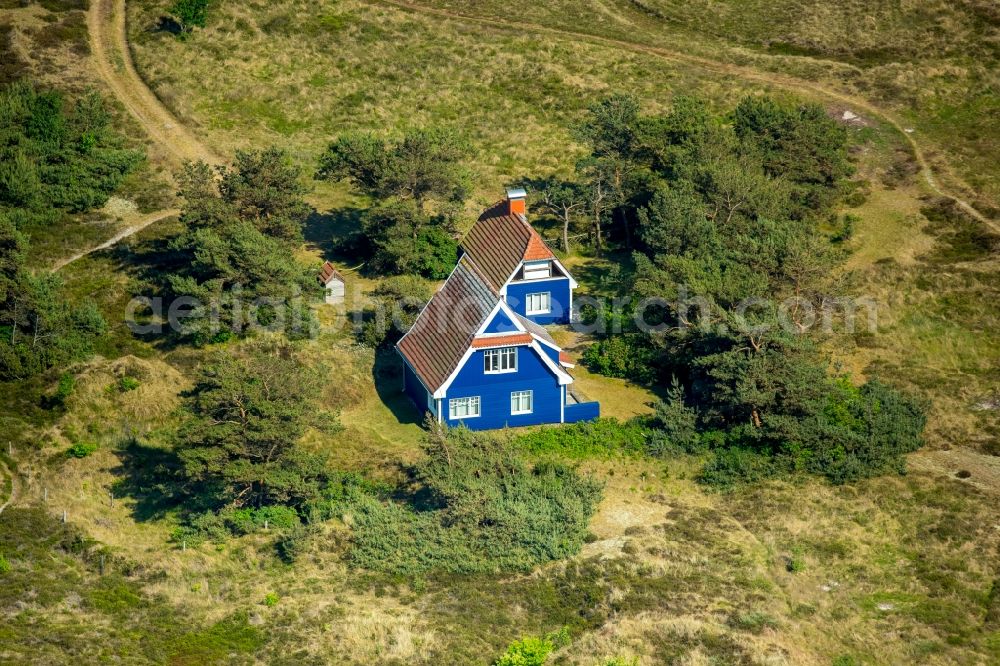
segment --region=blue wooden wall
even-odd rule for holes
[[[546,280],[536,280],[524,282],[512,282],[507,285],[506,300],[514,311],[540,324],[561,323],[568,323],[570,315],[570,282],[568,278],[554,278]],[[526,315],[526,294],[538,292],[551,292],[551,313],[544,315]]]
[[[404,391],[414,403],[420,413],[422,414],[428,411],[428,393],[408,363],[404,362]]]
[[[559,357],[559,350],[553,348],[543,343],[539,343],[539,345],[546,354],[558,365],[560,364]]]
[[[524,346],[516,348],[518,353],[518,370],[514,373],[488,374],[484,372],[483,351],[475,351],[448,390],[442,406],[445,421],[450,426],[457,426],[461,422],[471,429],[480,430],[560,422],[562,397],[560,387],[555,376],[533,349]],[[480,396],[481,404],[481,416],[460,421],[449,420],[449,400],[454,398]],[[529,390],[533,391],[533,413],[524,415],[510,415],[511,391]]]
[[[499,310],[484,330],[485,333],[505,333],[518,331],[517,327],[511,320],[503,310]]]

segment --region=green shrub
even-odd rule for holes
[[[220,515],[228,529],[235,535],[241,535],[253,533],[265,528],[278,530],[295,528],[301,524],[299,516],[295,509],[282,505],[272,505],[256,508],[242,508],[223,511]]]
[[[70,457],[81,459],[90,455],[98,449],[98,445],[94,443],[77,442],[73,444],[68,448],[66,453]]]
[[[272,607],[277,605],[279,601],[279,594],[272,592],[266,594],[263,601],[263,605],[268,607]]]
[[[788,558],[786,562],[786,570],[791,573],[798,573],[805,570],[805,563],[801,556],[793,555]]]
[[[208,9],[210,4],[210,0],[175,0],[168,11],[170,15],[176,18],[185,32],[189,32],[195,27],[205,27],[207,19]]]
[[[684,390],[675,378],[665,400],[659,402],[655,407],[655,413],[651,423],[653,435],[650,439],[648,450],[652,455],[661,456],[674,450],[694,452],[704,449],[704,442],[697,431],[697,410],[685,404]]]
[[[296,561],[308,548],[311,543],[315,530],[306,526],[300,525],[283,534],[279,540],[275,543],[275,549],[278,556],[285,562],[290,564]]]
[[[992,630],[1000,630],[1000,577],[997,577],[992,584],[986,602],[986,613],[984,619],[984,625]]]
[[[73,375],[69,373],[63,373],[60,377],[56,390],[49,396],[44,399],[44,405],[49,408],[59,408],[64,407],[66,402],[73,392],[75,388],[75,379]]]
[[[725,487],[730,487],[736,485],[759,482],[776,475],[777,467],[773,459],[768,455],[748,449],[734,447],[717,450],[712,459],[705,464],[698,478],[703,483]]]
[[[851,214],[845,214],[840,225],[831,240],[836,243],[842,243],[850,240],[853,236],[855,230],[858,224],[861,220],[858,216]]]
[[[534,565],[577,554],[587,533],[587,524],[600,499],[601,485],[560,464],[544,463],[528,466],[507,442],[483,433],[472,433],[464,429],[441,431],[434,429],[426,438],[427,459],[418,464],[411,472],[423,488],[417,507],[379,499],[367,493],[358,493],[342,504],[342,512],[350,515],[353,535],[350,559],[355,566],[406,575],[428,572],[470,573],[530,570]]]
[[[137,379],[127,375],[120,378],[117,384],[117,390],[122,393],[124,393],[138,389],[142,383]]]
[[[649,381],[653,376],[652,362],[656,356],[654,350],[636,334],[617,335],[602,339],[588,347],[582,356],[583,363],[593,372],[611,377],[626,378],[638,381]]]
[[[63,404],[67,398],[71,395],[75,387],[75,379],[73,375],[69,373],[65,373],[60,376],[60,378],[54,398],[59,404]]]
[[[1,552],[0,554],[0,574],[5,574],[9,572],[11,568],[11,566],[9,562]]]
[[[824,407],[823,415],[827,423],[823,433],[824,439],[816,441],[805,467],[811,471],[825,476],[834,483],[847,483],[889,472],[901,473],[904,468],[905,454],[919,449],[923,444],[923,432],[926,422],[924,404],[875,379],[859,387],[851,386],[845,379],[837,383],[838,391],[830,394]]]
[[[116,132],[101,97],[95,92],[78,98],[71,106],[62,93],[37,89],[28,82],[19,82],[0,89],[0,131],[6,138],[0,150],[0,211],[17,211],[19,228],[49,223],[58,218],[58,209],[79,212],[103,206],[109,195],[119,187],[127,174],[134,170],[144,159],[142,152],[122,148],[122,137]]]
[[[500,658],[495,662],[495,666],[541,666],[547,661],[548,657],[555,649],[553,642],[547,637],[526,637],[511,644]]]
[[[640,455],[646,448],[649,430],[637,420],[621,422],[613,418],[601,418],[596,420],[557,427],[539,429],[514,436],[513,442],[515,446],[531,453],[550,453],[573,458],[582,458],[594,456]]]

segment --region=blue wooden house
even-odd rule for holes
[[[526,192],[522,189],[508,190],[507,198],[486,210],[461,243],[461,252],[474,260],[491,286],[500,294],[516,313],[539,324],[570,323],[573,303],[573,290],[577,287],[577,283],[528,222],[526,216]]]
[[[526,221],[523,212],[511,214],[508,207],[500,217],[484,214],[466,239],[457,266],[396,346],[404,362],[404,390],[420,409],[430,413],[438,422],[454,426],[462,424],[474,430],[552,423],[570,423],[599,417],[599,403],[581,401],[572,390],[573,379],[568,371],[574,364],[538,321],[568,321],[574,282]],[[549,303],[558,302],[562,310],[526,307],[527,298],[515,301],[514,294],[549,293]],[[548,276],[525,275],[525,265],[544,260],[550,262]],[[497,236],[494,243],[487,243],[487,233],[511,232],[516,237]],[[517,290],[523,282],[546,286]],[[516,200],[517,190],[505,204]]]

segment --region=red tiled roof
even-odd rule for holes
[[[321,284],[326,285],[330,282],[332,278],[336,278],[343,282],[344,282],[344,278],[328,260],[322,267],[317,277]]]
[[[425,307],[407,334],[397,343],[397,347],[427,388],[433,392],[441,386],[455,369],[472,343],[475,335],[500,298],[474,261],[469,256],[463,256],[449,278]]]
[[[462,249],[471,256],[483,270],[494,289],[500,289],[511,276],[523,260],[540,260],[555,257],[538,234],[522,216],[510,213],[508,201],[503,200],[484,211],[476,223],[461,243]]]
[[[561,364],[572,366],[575,366],[575,361],[570,357],[568,353],[561,351],[559,353],[559,360]]]
[[[528,333],[515,333],[517,334],[484,336],[476,338],[472,341],[472,347],[477,348],[523,344],[530,344],[533,340],[532,336]]]

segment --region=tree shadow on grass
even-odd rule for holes
[[[303,227],[303,233],[306,244],[319,250],[323,256],[331,260],[347,264],[358,264],[358,248],[361,237],[361,220],[364,209],[350,207],[322,212],[313,210],[307,218]]]
[[[121,465],[112,471],[119,477],[112,489],[116,496],[134,499],[133,516],[140,523],[161,518],[181,504],[185,497],[181,492],[179,474],[181,467],[180,460],[173,451],[145,444],[134,439],[116,453]]]

